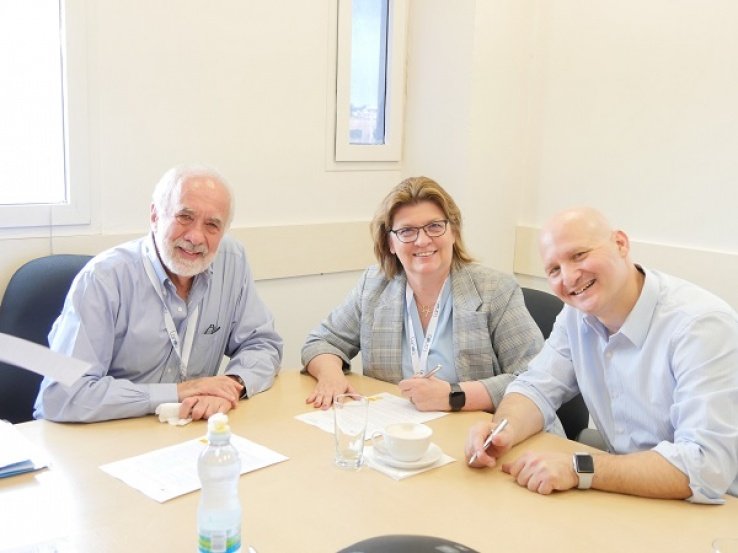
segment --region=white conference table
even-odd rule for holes
[[[458,461],[398,482],[366,466],[358,471],[342,471],[333,465],[333,436],[293,417],[310,409],[303,403],[314,383],[310,377],[283,371],[272,389],[242,403],[230,414],[233,432],[289,456],[289,460],[240,477],[244,543],[252,544],[259,553],[334,552],[354,542],[376,535],[400,533],[434,535],[457,541],[482,552],[585,551],[612,552],[709,552],[714,537],[738,535],[738,499],[729,496],[724,506],[696,505],[683,501],[645,499],[587,490],[541,496],[525,490],[499,469],[477,470],[464,466],[463,443],[470,425],[489,416],[483,413],[456,413],[427,423],[434,429],[434,442]],[[198,422],[182,427],[169,426],[152,417],[83,425],[35,421],[17,426],[25,436],[45,449],[52,461],[49,469],[0,480],[0,550],[53,539],[62,545],[61,553],[148,552],[195,552],[198,491],[160,504],[99,469],[100,465],[203,436],[206,422]],[[540,434],[517,446],[509,455],[514,456],[526,449],[546,449],[573,452],[587,447],[549,434]],[[386,391],[398,393],[396,386],[352,374],[353,385],[365,395]]]

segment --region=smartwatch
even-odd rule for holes
[[[241,392],[239,396],[239,400],[242,399],[247,398],[247,392],[245,384],[243,380],[240,376],[236,375],[228,374],[230,375],[225,375],[239,383],[242,387],[242,388]]]
[[[462,389],[458,383],[450,383],[451,388],[449,396],[449,400],[450,410],[454,412],[460,411],[464,407],[466,399],[465,393]]]
[[[573,457],[573,467],[579,478],[578,485],[578,489],[588,489],[591,487],[594,474],[594,463],[593,458],[590,454],[583,452],[576,452]]]

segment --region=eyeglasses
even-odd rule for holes
[[[448,220],[439,220],[437,221],[433,221],[423,226],[417,227],[404,227],[399,229],[387,231],[390,233],[394,233],[399,241],[405,243],[410,243],[416,241],[418,238],[420,230],[422,229],[428,237],[438,237],[444,235],[447,229]]]

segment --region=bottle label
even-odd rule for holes
[[[241,537],[240,528],[236,527],[228,530],[200,530],[198,538],[198,553],[239,553],[241,550]]]

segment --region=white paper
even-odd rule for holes
[[[47,347],[0,332],[0,361],[10,364],[19,366],[30,371],[46,376],[65,385],[70,386],[89,370],[92,364],[52,351]]]
[[[370,438],[373,433],[382,429],[389,424],[408,422],[423,423],[449,414],[445,412],[420,412],[407,399],[385,392],[369,397],[369,410],[366,437]],[[334,420],[332,410],[316,410],[295,416],[295,418],[330,433],[334,433]]]
[[[196,490],[201,487],[197,471],[197,460],[200,453],[207,445],[207,441],[204,437],[104,465],[99,468],[159,502],[164,502],[176,497]],[[231,435],[231,444],[238,450],[241,460],[241,474],[249,472],[287,460],[288,457],[239,436]]]
[[[48,462],[44,453],[40,449],[25,438],[12,424],[5,421],[0,421],[0,477],[4,477],[40,469],[47,466]]]

